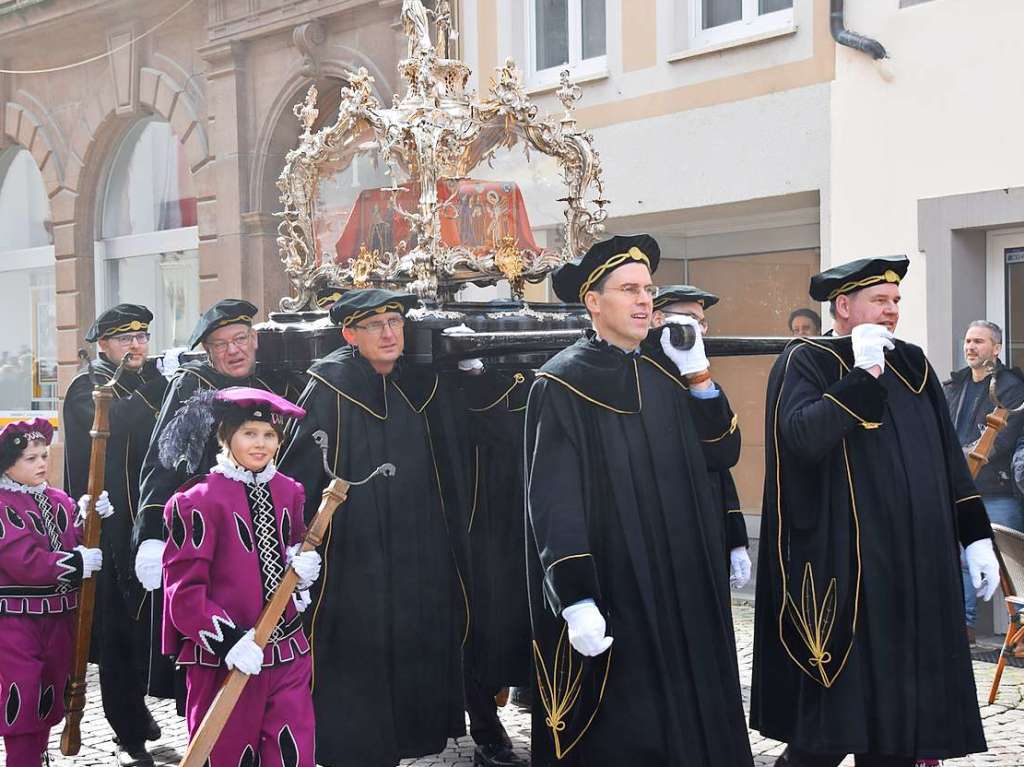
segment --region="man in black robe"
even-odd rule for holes
[[[511,742],[497,714],[496,696],[507,695],[507,687],[528,687],[531,675],[530,624],[523,553],[525,548],[523,464],[523,431],[526,400],[534,376],[530,370],[505,370],[489,367],[481,371],[470,370],[459,377],[468,414],[472,447],[472,503],[468,523],[473,591],[471,632],[464,657],[466,705],[475,746],[473,767],[522,767],[528,763],[512,751]]]
[[[142,305],[119,304],[99,315],[84,340],[99,344],[99,355],[92,365],[92,375],[84,370],[70,384],[64,400],[61,426],[64,442],[64,488],[76,498],[87,492],[92,441],[90,434],[95,412],[93,388],[111,381],[124,355],[129,355],[115,385],[109,412],[110,431],[106,446],[106,467],[104,484],[114,508],[120,511],[102,522],[101,545],[107,566],[99,572],[94,626],[93,656],[97,658],[104,714],[117,740],[117,761],[122,766],[154,764],[144,742],[160,738],[160,730],[146,706],[144,698],[151,678],[156,683],[150,694],[170,697],[174,689],[165,684],[171,677],[166,659],[151,652],[159,636],[159,614],[151,612],[148,598],[134,577],[130,552],[132,522],[139,509],[139,477],[156,416],[167,383],[153,361],[148,361],[150,311]]]
[[[160,588],[165,534],[163,519],[164,506],[173,493],[191,476],[182,461],[173,469],[164,468],[159,459],[159,441],[164,429],[187,399],[200,390],[241,386],[275,390],[274,386],[258,373],[256,359],[258,339],[252,324],[258,307],[249,302],[237,299],[225,299],[216,303],[201,316],[189,342],[189,349],[203,344],[208,360],[185,363],[174,372],[164,397],[144,462],[141,477],[141,508],[135,520],[132,539],[137,577],[146,590],[153,591]],[[214,465],[219,447],[215,436],[211,436],[197,474],[204,474]]]
[[[405,313],[419,302],[413,295],[373,289],[348,291],[329,312],[348,344],[310,366],[310,381],[299,402],[308,415],[292,429],[279,464],[281,471],[305,485],[308,520],[316,510],[328,480],[313,432],[326,431],[331,471],[345,479],[360,480],[386,461],[394,464],[398,473],[390,482],[353,487],[332,521],[323,546],[323,576],[306,613],[313,656],[313,691],[317,725],[317,763],[337,767],[380,767],[443,750],[449,738],[465,734],[461,651],[469,631],[467,531],[469,507],[466,442],[459,439],[460,419],[450,388],[433,370],[403,362]]]
[[[906,257],[865,259],[836,267],[811,278],[811,298],[832,303],[835,340],[795,339],[777,361],[769,379],[766,414],[766,469],[757,591],[751,725],[767,736],[790,744],[776,765],[831,767],[853,752],[859,765],[912,766],[916,759],[946,759],[986,750],[964,623],[958,542],[964,547],[977,593],[989,599],[999,580],[989,523],[950,422],[941,385],[920,348],[893,338],[899,316],[899,284],[908,269]]]
[[[728,469],[738,459],[740,437],[725,395],[713,384],[696,321],[676,316],[669,321],[691,325],[697,341],[690,350],[675,350],[662,332],[662,354],[655,358],[638,350],[648,332],[656,289],[650,280],[660,254],[654,239],[638,234],[597,243],[581,260],[564,265],[553,276],[554,291],[563,301],[583,301],[595,328],[540,368],[528,400],[525,443],[528,504],[528,573],[537,683],[533,721],[533,764],[593,767],[632,765],[731,767],[753,763],[743,717],[732,626],[722,518],[709,485],[708,471]]]
[[[713,492],[717,502],[722,511],[726,532],[725,536],[730,566],[730,586],[738,590],[746,586],[751,577],[752,565],[748,552],[749,541],[735,483],[730,469],[709,472]],[[705,310],[712,308],[720,301],[718,296],[691,285],[671,285],[659,287],[658,296],[654,299],[653,328],[663,327],[668,317],[677,316],[689,317],[697,321],[702,335],[707,335],[710,325],[705,316]],[[654,342],[656,351],[660,346],[660,333],[652,333],[647,341]]]

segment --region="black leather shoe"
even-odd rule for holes
[[[495,745],[475,746],[473,767],[529,767],[530,761],[516,755],[509,746],[502,744]]]
[[[154,758],[143,746],[136,749],[129,750],[119,746],[116,755],[116,764],[120,767],[155,767]]]
[[[148,741],[156,741],[160,739],[162,735],[162,730],[147,708],[146,713],[147,721],[145,733],[145,739]]]

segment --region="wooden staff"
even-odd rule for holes
[[[89,548],[99,548],[101,522],[96,511],[96,503],[104,488],[105,480],[106,449],[109,436],[109,410],[114,394],[114,388],[131,354],[126,352],[112,378],[104,384],[98,386],[91,361],[84,350],[79,350],[79,358],[86,362],[94,387],[92,396],[95,406],[94,420],[90,433],[92,439],[87,490],[90,498],[85,514],[82,546]],[[95,604],[96,576],[82,580],[79,591],[74,651],[71,679],[65,691],[66,719],[60,745],[61,753],[67,756],[78,755],[81,744],[80,726],[86,700],[86,674]]]
[[[237,670],[231,671],[224,681],[189,745],[179,767],[203,767],[236,705],[250,676]],[[389,463],[380,466],[366,478],[357,482],[349,482],[337,476],[330,468],[327,458],[327,434],[321,430],[312,435],[321,449],[325,471],[332,479],[323,493],[320,506],[309,526],[301,548],[302,553],[313,550],[321,543],[336,510],[346,499],[350,487],[364,484],[379,475],[386,477],[395,476],[395,466]],[[261,649],[265,646],[292,596],[300,578],[293,568],[289,568],[263,609],[254,628],[255,642]]]
[[[969,470],[972,478],[976,478],[982,467],[987,463],[999,432],[1006,426],[1008,415],[1024,411],[1024,403],[1015,408],[1009,408],[1002,404],[997,394],[997,376],[1002,367],[997,359],[991,367],[991,377],[989,387],[989,398],[996,408],[986,416],[986,426],[981,436],[968,454],[967,459]]]

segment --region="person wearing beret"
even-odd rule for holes
[[[722,511],[726,531],[725,535],[730,567],[730,584],[733,589],[742,589],[750,581],[752,565],[748,552],[749,542],[735,482],[729,469],[710,473],[712,488]],[[719,296],[690,285],[671,285],[660,287],[653,304],[654,309],[652,326],[656,329],[663,327],[668,317],[677,316],[690,317],[697,321],[702,335],[707,335],[709,326],[704,312],[719,303]],[[647,341],[658,340],[657,344],[651,344],[651,352],[655,357],[661,350],[659,333],[652,333]]]
[[[50,729],[65,717],[65,689],[72,671],[79,589],[80,583],[102,569],[103,551],[82,546],[82,516],[91,498],[86,494],[76,503],[68,494],[47,484],[49,449],[54,429],[45,418],[8,423],[0,431],[0,631],[0,727],[8,766],[33,767],[49,763],[46,755]],[[115,513],[105,490],[97,500],[96,511],[103,519]]]
[[[190,349],[202,344],[208,360],[186,363],[175,370],[163,399],[141,472],[140,510],[135,520],[131,542],[135,553],[134,567],[137,578],[147,591],[159,589],[165,534],[162,514],[167,501],[181,485],[195,475],[204,473],[215,465],[219,446],[212,434],[208,440],[202,460],[197,462],[195,472],[188,470],[183,462],[169,468],[159,460],[159,440],[164,430],[185,402],[199,390],[216,390],[239,386],[273,390],[274,386],[257,373],[256,352],[258,343],[257,334],[252,327],[257,307],[250,302],[238,299],[223,299],[215,304],[201,316],[188,343]]]
[[[779,767],[832,766],[854,753],[858,765],[912,766],[916,759],[948,759],[986,750],[964,621],[959,549],[962,544],[976,591],[989,600],[1000,580],[988,519],[952,426],[940,381],[920,348],[896,338],[901,284],[910,263],[900,256],[863,259],[835,267],[810,278],[810,298],[831,303],[835,339],[795,338],[777,360],[770,375],[767,394],[765,486],[757,583],[751,714],[751,727],[789,745],[776,763]]]
[[[592,246],[581,259],[562,265],[552,276],[554,290],[562,301],[584,303],[594,328],[539,369],[528,397],[525,432],[528,578],[537,687],[533,707],[532,764],[541,766],[619,767],[632,764],[715,767],[748,767],[753,763],[743,713],[734,642],[721,510],[712,491],[708,472],[729,469],[739,459],[740,435],[725,395],[713,382],[698,323],[688,316],[667,316],[666,321],[691,326],[697,341],[689,351],[671,346],[667,327],[661,333],[661,360],[644,352],[657,292],[651,278],[661,255],[656,241],[648,235],[616,236]]]
[[[419,304],[414,295],[377,289],[350,290],[331,306],[330,315],[348,344],[314,363],[309,369],[310,381],[298,403],[309,414],[292,428],[280,461],[281,469],[305,486],[307,519],[315,512],[328,479],[313,432],[326,431],[331,471],[345,479],[359,480],[387,461],[398,469],[393,480],[352,488],[322,547],[325,571],[307,614],[315,669],[313,691],[317,723],[317,762],[346,767],[379,767],[444,750],[448,738],[465,734],[462,649],[470,628],[467,535],[470,502],[468,441],[461,434],[463,419],[448,383],[430,368],[409,364],[402,358],[408,311]]]
[[[106,384],[113,376],[124,355],[129,355],[115,386],[109,413],[110,424],[104,485],[115,507],[126,512],[109,518],[102,526],[101,543],[108,565],[98,576],[93,653],[98,662],[104,714],[116,738],[119,765],[150,765],[154,762],[145,747],[146,740],[158,740],[161,731],[145,706],[145,694],[173,697],[173,669],[164,657],[152,652],[159,629],[159,617],[135,577],[131,555],[132,521],[139,510],[139,481],[142,465],[167,383],[152,360],[147,360],[152,314],[145,306],[121,303],[100,314],[86,335],[86,341],[98,345],[99,353],[92,366],[93,376],[85,369],[72,380],[64,399],[61,425],[64,442],[64,485],[72,497],[86,493],[92,444],[90,433],[96,409],[92,397],[94,384]]]
[[[163,651],[185,669],[187,693],[185,713],[190,740],[194,736],[229,673],[234,669],[250,677],[210,754],[209,765],[279,765],[283,767],[314,767],[314,717],[310,692],[311,672],[310,649],[300,614],[308,604],[308,588],[319,577],[321,561],[317,551],[300,552],[305,535],[303,486],[277,470],[274,461],[288,419],[302,419],[305,411],[272,392],[246,386],[218,390],[202,389],[180,408],[159,438],[160,460],[171,468],[183,460],[189,472],[195,473],[203,460],[209,438],[215,434],[221,449],[210,472],[181,487],[167,502],[163,514],[169,537],[163,555]],[[255,642],[254,627],[265,605],[275,593],[289,568],[294,569],[300,581],[263,649]]]

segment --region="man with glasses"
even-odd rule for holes
[[[151,313],[144,305],[118,304],[99,315],[84,339],[98,345],[100,353],[92,365],[97,384],[109,382],[125,354],[129,355],[115,388],[110,410],[110,434],[108,441],[104,486],[117,513],[102,522],[101,544],[107,565],[99,572],[94,636],[104,713],[116,737],[118,765],[153,765],[144,743],[160,738],[160,730],[144,703],[148,680],[154,679],[149,693],[167,698],[174,690],[166,684],[172,671],[164,658],[152,655],[153,618],[146,595],[134,577],[130,552],[132,521],[138,510],[140,470],[167,382],[148,355]],[[65,489],[76,498],[86,493],[92,444],[90,433],[94,418],[93,379],[84,369],[71,383],[64,399],[61,426],[64,443]]]
[[[726,544],[729,554],[731,588],[738,590],[746,586],[751,577],[752,565],[748,552],[749,541],[735,483],[730,470],[710,472],[711,484],[718,504],[722,511],[726,528]],[[702,337],[709,333],[709,325],[704,312],[719,303],[718,296],[691,285],[661,286],[653,304],[654,309],[652,326],[656,329],[663,327],[669,317],[690,317],[698,323]],[[655,352],[660,349],[660,333],[651,333],[651,339],[656,343]]]
[[[181,462],[175,469],[164,469],[159,460],[159,440],[164,429],[187,399],[202,389],[221,389],[240,386],[274,390],[273,386],[256,373],[257,334],[252,325],[258,308],[250,302],[238,299],[225,299],[216,303],[201,316],[188,344],[191,350],[202,343],[208,360],[185,363],[174,372],[162,403],[143,466],[141,478],[141,509],[135,520],[133,539],[136,576],[146,590],[152,591],[160,588],[164,542],[163,508],[170,496],[190,477]],[[211,436],[197,475],[203,474],[215,464],[219,447],[215,436]]]
[[[398,469],[394,479],[351,489],[346,504],[337,512],[323,547],[323,575],[312,596],[309,636],[314,660],[314,700],[317,723],[317,763],[355,767],[381,767],[444,750],[448,738],[464,735],[462,648],[469,630],[467,531],[470,503],[467,470],[469,459],[463,421],[448,385],[430,368],[412,365],[402,359],[408,311],[419,302],[410,294],[372,289],[349,291],[333,304],[329,313],[348,345],[315,362],[308,371],[311,379],[298,403],[308,415],[293,427],[279,469],[305,485],[307,519],[315,512],[328,480],[313,433],[322,429],[328,436],[328,457],[333,473],[351,480],[363,478],[385,461]]]
[[[752,759],[744,721],[732,628],[723,525],[710,485],[708,471],[729,469],[739,457],[740,436],[728,401],[712,380],[697,319],[668,316],[665,321],[690,325],[698,339],[690,350],[675,349],[662,330],[660,355],[653,356],[640,347],[649,334],[656,289],[651,280],[661,253],[650,235],[613,236],[553,273],[553,288],[562,301],[584,303],[594,328],[539,369],[528,399],[525,431],[528,573],[537,684],[533,714],[532,764],[542,766],[700,765],[704,767],[750,767]]]

